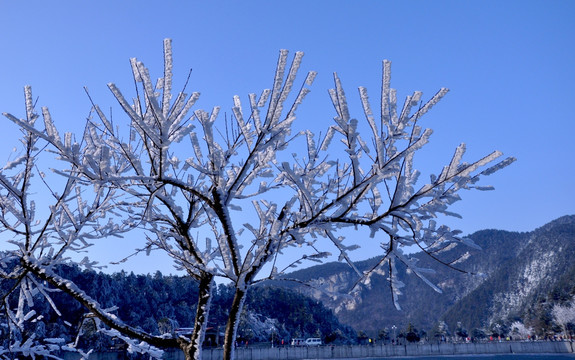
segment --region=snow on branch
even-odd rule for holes
[[[375,114],[366,87],[359,88],[362,117],[355,117],[340,77],[334,73],[334,88],[328,91],[335,110],[334,122],[322,139],[308,129],[293,131],[297,117],[317,73],[310,71],[298,81],[304,53],[296,52],[289,63],[289,51],[281,50],[269,89],[264,89],[259,97],[249,93],[246,102],[236,95],[229,113],[216,106],[209,111],[195,107],[200,93],[182,90],[176,94],[173,88],[174,67],[171,40],[164,40],[164,71],[154,85],[150,70],[137,58],[130,61],[136,93],[129,96],[112,83],[107,86],[126,117],[112,125],[95,102],[82,137],[59,132],[47,108],[43,108],[44,129],[37,128],[30,89],[26,88],[26,120],[4,114],[28,135],[24,142],[28,150],[36,149],[39,140],[66,165],[53,171],[68,182],[60,196],[46,180],[54,201],[46,218],[35,225],[35,204],[27,198],[38,157],[18,157],[0,170],[1,222],[5,230],[17,236],[18,250],[11,255],[24,259],[25,269],[63,291],[71,292],[107,325],[127,336],[147,343],[131,343],[134,348],[165,344],[160,340],[123,325],[69,283],[51,271],[72,252],[84,251],[101,237],[118,236],[137,228],[145,232],[145,244],[139,244],[133,254],[161,250],[174,259],[174,264],[208,288],[215,277],[229,278],[237,288],[226,339],[233,338],[247,288],[259,281],[286,275],[276,268],[285,252],[297,247],[300,256],[285,269],[305,261],[323,261],[334,248],[337,255],[355,269],[359,279],[357,289],[370,284],[372,276],[386,274],[396,305],[403,285],[397,278],[396,261],[400,261],[437,291],[441,290],[426,278],[427,272],[401,250],[411,245],[451,268],[458,262],[441,259],[441,254],[453,244],[467,244],[457,230],[435,225],[438,215],[459,216],[448,209],[457,201],[461,190],[490,188],[479,184],[480,179],[513,163],[513,157],[498,161],[502,154],[496,151],[471,163],[464,162],[465,145],[460,145],[438,175],[430,174],[426,184],[417,169],[417,155],[431,139],[432,130],[420,127],[421,119],[449,92],[445,87],[422,103],[423,93],[414,91],[399,108],[396,89],[391,88],[391,61],[383,61],[379,114]],[[351,252],[361,246],[383,250],[382,261],[374,268],[363,273],[353,264]],[[362,239],[347,238],[344,229],[366,229],[372,236]],[[205,325],[207,307],[198,310],[198,321]],[[202,324],[191,342],[202,338]],[[81,263],[91,267],[92,261],[89,257]]]

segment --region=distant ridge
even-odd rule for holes
[[[449,322],[460,321],[468,323],[470,327],[481,327],[497,321],[508,319],[522,319],[541,329],[544,314],[555,303],[561,303],[573,297],[575,293],[575,227],[575,216],[563,216],[527,234],[516,256],[501,262],[489,278],[446,312],[444,316]]]
[[[519,319],[540,328],[545,314],[554,303],[569,300],[575,293],[575,215],[561,217],[530,232],[513,232],[498,230],[480,230],[468,236],[483,249],[477,250],[460,246],[456,247],[449,256],[455,257],[466,251],[472,255],[456,265],[471,273],[481,273],[485,276],[473,276],[452,270],[435,262],[421,253],[413,254],[422,266],[434,269],[436,273],[428,277],[444,291],[440,295],[416,277],[407,275],[401,268],[401,279],[406,285],[400,298],[402,311],[396,310],[391,301],[389,286],[383,276],[377,276],[372,282],[371,289],[365,289],[361,294],[360,303],[354,307],[346,307],[344,297],[331,298],[322,292],[304,287],[297,289],[302,293],[310,295],[332,308],[342,322],[353,327],[358,331],[365,331],[375,336],[379,330],[395,325],[399,328],[404,328],[410,323],[419,328],[431,330],[440,320],[444,320],[454,330],[458,323],[468,329],[486,329],[495,322],[506,323]],[[305,280],[315,279],[333,290],[346,291],[356,282],[357,276],[347,265],[340,263],[328,263],[289,273],[289,277]],[[379,259],[374,258],[358,263],[359,270],[366,269]]]

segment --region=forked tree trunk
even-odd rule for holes
[[[189,343],[182,345],[186,360],[201,360],[202,356],[202,347],[205,337],[208,319],[213,286],[214,284],[213,275],[209,274],[205,274],[201,279],[199,285],[199,291],[198,302],[195,321],[193,331]]]
[[[239,325],[240,317],[243,307],[247,292],[247,289],[244,290],[236,288],[227,323],[225,331],[224,345],[223,354],[223,360],[234,360],[235,345],[234,343],[236,338],[238,325]]]

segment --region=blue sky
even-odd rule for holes
[[[334,115],[327,94],[334,70],[338,72],[350,98],[355,98],[357,86],[366,86],[375,100],[379,93],[382,59],[392,60],[392,84],[401,99],[415,90],[422,90],[426,100],[442,86],[452,90],[426,117],[423,124],[435,130],[431,142],[416,159],[416,165],[426,176],[448,162],[456,146],[463,141],[468,145],[467,160],[472,161],[496,149],[519,159],[514,165],[485,179],[484,183],[495,185],[495,192],[462,192],[463,200],[453,208],[463,216],[463,220],[449,219],[448,224],[467,233],[489,228],[517,231],[530,231],[560,216],[575,213],[574,111],[575,93],[575,1],[183,1],[16,1],[0,0],[0,111],[23,116],[23,86],[31,84],[39,105],[48,106],[60,129],[80,131],[91,107],[82,87],[87,86],[95,100],[105,108],[115,103],[105,84],[115,82],[120,88],[131,89],[129,57],[141,59],[158,78],[162,69],[162,39],[173,38],[175,66],[175,88],[183,85],[189,69],[193,69],[189,89],[203,93],[197,106],[208,109],[217,104],[230,108],[234,94],[243,96],[270,87],[279,49],[305,52],[303,71],[315,70],[320,73],[300,114],[300,122],[316,132],[326,129]],[[0,160],[5,163],[19,133],[5,120],[0,135]],[[361,109],[356,105],[354,112],[361,119]]]

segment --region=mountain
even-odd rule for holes
[[[467,272],[460,272],[438,263],[422,252],[410,255],[419,259],[418,266],[435,270],[428,278],[441,289],[443,293],[439,293],[412,274],[408,274],[405,267],[398,265],[401,281],[406,284],[399,299],[402,310],[397,310],[392,303],[389,284],[383,276],[375,276],[370,287],[364,289],[350,302],[346,296],[331,296],[325,292],[299,286],[298,291],[320,300],[335,312],[342,322],[374,336],[381,330],[395,325],[400,330],[411,324],[423,329],[431,329],[443,319],[452,330],[459,324],[467,329],[488,329],[490,324],[497,322],[504,324],[519,319],[528,324],[543,326],[550,324],[549,310],[553,303],[566,301],[575,294],[575,236],[575,216],[564,216],[531,232],[522,233],[497,230],[484,230],[473,233],[468,237],[482,249],[458,246],[444,254],[446,261],[465,255],[455,266]],[[347,265],[339,263],[330,263],[292,272],[289,277],[301,280],[313,279],[325,288],[346,293],[355,283],[358,277]],[[377,263],[378,259],[372,258],[358,264],[359,270],[365,270]]]
[[[567,301],[575,295],[575,222],[575,216],[564,216],[528,234],[517,255],[499,264],[496,271],[492,273],[490,277],[447,311],[444,315],[445,319],[451,322],[460,321],[467,324],[471,327],[480,327],[499,321],[507,319],[521,319],[534,325],[543,319],[539,317],[546,314],[537,314],[537,307],[544,304],[547,313],[553,303],[561,303]],[[541,328],[540,324],[535,328]]]

